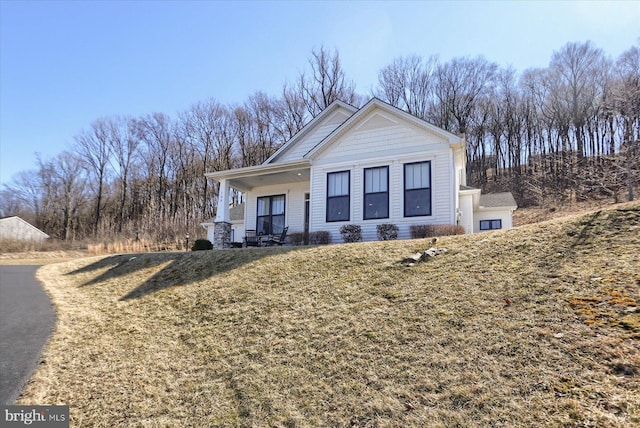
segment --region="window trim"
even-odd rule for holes
[[[259,233],[260,218],[268,217],[271,230],[270,229],[270,233],[266,234],[262,233],[262,235],[266,235],[273,234],[273,199],[279,197],[283,197],[283,213],[275,215],[278,217],[282,216],[284,221],[283,224],[286,224],[286,194],[282,193],[283,194],[265,195],[256,197],[256,233],[260,234]],[[259,215],[259,199],[265,199],[268,198],[269,202],[269,214],[265,216]]]
[[[389,165],[382,165],[384,166],[371,167],[363,169],[363,214],[363,220],[369,220],[388,219],[390,215],[389,198],[390,194],[389,189]],[[367,185],[366,178],[366,172],[369,170],[375,170],[378,169],[386,169],[386,192],[367,192],[366,189]],[[386,209],[387,215],[383,217],[367,217],[367,195],[381,195],[386,193]]]
[[[432,207],[433,203],[432,196],[433,198],[432,189],[432,171],[431,160],[426,160],[424,161],[412,162],[404,163],[403,166],[403,213],[404,217],[423,217],[432,216]],[[424,188],[408,189],[406,188],[407,170],[407,166],[413,165],[417,165],[420,164],[429,164],[429,186]],[[425,214],[407,214],[407,192],[414,190],[428,190],[429,198],[429,203],[428,212]]]
[[[351,180],[350,178],[351,174],[351,170],[342,170],[340,171],[334,171],[326,173],[326,187],[325,198],[326,211],[325,222],[328,223],[337,222],[350,221],[351,201]],[[329,196],[329,184],[330,176],[334,174],[342,174],[347,172],[347,195]],[[334,220],[329,218],[329,203],[330,199],[337,198],[345,198],[346,197],[348,202],[347,204],[348,208],[347,217],[346,219],[336,219]]]
[[[484,220],[480,220],[479,224],[481,232],[482,231],[498,230],[502,229],[502,219],[488,219]],[[493,227],[493,222],[498,222],[499,226],[500,227]],[[483,228],[483,223],[487,224],[487,222],[489,226],[488,228],[484,227]]]

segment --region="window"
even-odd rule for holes
[[[377,219],[389,217],[389,204],[388,181],[388,167],[384,167],[368,168],[364,170],[364,219]]]
[[[404,164],[404,217],[423,216],[431,215],[431,188],[430,165],[430,160],[423,162]]]
[[[495,219],[493,220],[481,220],[480,223],[480,230],[492,230],[501,229],[502,227],[502,223],[500,219]]]
[[[326,222],[345,221],[349,221],[350,217],[350,187],[349,183],[350,179],[350,171],[344,171],[327,174],[327,203]]]
[[[260,197],[257,200],[257,219],[256,234],[261,235],[278,234],[282,232],[285,224],[285,195],[276,195],[272,196]]]

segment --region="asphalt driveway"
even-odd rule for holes
[[[40,361],[41,353],[53,330],[55,323],[55,313],[50,299],[34,276],[35,272],[39,266],[0,266],[0,404],[13,404]]]

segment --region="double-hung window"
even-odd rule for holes
[[[259,235],[263,235],[278,234],[282,232],[285,222],[285,194],[279,195],[260,197],[257,200],[257,222],[256,233]]]
[[[404,165],[404,217],[423,216],[427,216],[431,215],[431,164],[429,160],[423,162],[409,163]]]
[[[388,166],[369,168],[364,169],[364,219],[380,219],[389,217]]]
[[[480,230],[493,230],[502,229],[502,223],[501,219],[494,219],[490,220],[481,220],[480,223]]]
[[[326,213],[326,222],[349,221],[350,217],[350,171],[342,171],[327,174],[327,190]]]

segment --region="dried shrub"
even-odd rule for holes
[[[410,225],[410,232],[411,238],[416,239],[440,236],[455,235],[460,235],[465,233],[463,227],[459,225]]]
[[[352,224],[348,224],[341,227],[340,230],[343,240],[346,243],[358,242],[362,240],[362,233],[360,225]]]
[[[376,227],[377,231],[377,235],[379,240],[393,240],[397,239],[399,230],[398,226],[394,224],[381,224]]]
[[[305,242],[305,233],[303,232],[292,232],[294,233],[289,233],[287,237],[290,244],[294,246],[299,246],[304,244]],[[308,238],[307,236],[307,240],[308,242]]]
[[[212,250],[213,249],[213,245],[210,240],[204,239],[197,239],[192,246],[191,250],[194,251]]]
[[[325,245],[329,244],[331,240],[330,233],[327,231],[318,231],[314,232],[309,233],[309,244],[314,245]]]

